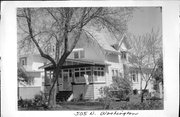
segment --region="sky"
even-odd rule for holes
[[[161,33],[162,31],[162,14],[160,10],[160,8],[156,7],[142,7],[140,8],[138,7],[133,14],[133,18],[131,20],[128,24],[128,32],[132,33],[134,35],[142,35],[142,34],[151,32],[152,28],[156,31],[157,30],[159,29]]]

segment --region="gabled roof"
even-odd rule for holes
[[[111,46],[117,50],[119,50],[123,42],[127,48],[128,49],[130,49],[130,46],[127,39],[127,35],[125,34],[124,33],[121,37],[121,39],[120,39],[114,44]]]
[[[88,28],[90,29],[86,29],[89,33],[86,33],[87,35],[93,39],[93,41],[97,42],[102,49],[106,51],[115,53],[119,54],[119,53],[116,49],[112,47],[110,41],[114,41],[114,43],[116,39],[114,38],[116,37],[114,37],[107,31],[102,30],[104,31],[98,31],[94,29]],[[92,34],[89,34],[90,32]]]

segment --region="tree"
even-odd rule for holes
[[[53,78],[51,84],[51,88],[49,92],[49,96],[48,103],[50,107],[56,106],[56,83],[58,78],[59,72],[63,64],[68,56],[72,51],[75,47],[82,34],[91,33],[86,29],[94,27],[100,30],[103,28],[105,28],[117,37],[119,33],[120,34],[124,33],[127,29],[126,25],[132,13],[132,8],[113,8],[91,7],[81,7],[83,8],[75,7],[77,8],[69,7],[62,8],[20,8],[17,10],[18,32],[19,37],[18,44],[19,50],[30,50],[34,52],[38,51],[42,57],[46,58],[52,65],[54,69],[53,72]],[[36,47],[36,50],[33,48]]]
[[[162,84],[162,88],[164,83],[163,78],[163,61],[162,56],[158,59],[157,64],[157,66],[153,75],[154,80],[155,78],[154,84],[154,88],[156,91],[160,90],[159,87],[160,89],[159,84],[160,82]]]
[[[33,81],[33,76],[32,76],[25,70],[23,66],[22,66],[18,63],[17,67],[18,66],[17,72],[18,74],[18,80],[20,81],[24,81],[28,84],[31,84]]]
[[[155,32],[152,28],[152,30],[151,32],[141,36],[132,36],[134,37],[129,39],[129,40],[131,47],[130,53],[131,57],[130,62],[133,66],[134,67],[138,69],[141,75],[140,85],[141,97],[141,102],[143,102],[144,94],[149,82],[153,78],[153,74],[154,74],[157,67],[159,57],[162,55],[162,38],[158,31]],[[150,68],[150,72],[148,77],[145,77],[145,76],[144,72],[143,72],[145,68]],[[145,82],[145,85],[143,89],[142,86],[142,80],[146,81]]]

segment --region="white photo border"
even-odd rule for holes
[[[122,112],[138,112],[137,117],[141,116],[158,117],[173,117],[178,116],[179,100],[179,40],[179,34],[180,30],[179,13],[180,2],[176,1],[172,2],[158,1],[102,1],[44,1],[23,1],[13,2],[3,1],[1,11],[2,11],[1,15],[1,37],[2,55],[1,59],[2,63],[1,72],[2,77],[1,82],[1,113],[3,117],[32,117],[41,116],[45,117],[56,116],[65,116],[72,117],[76,111],[18,111],[17,106],[17,30],[16,13],[16,9],[22,7],[80,7],[84,7],[84,6],[88,7],[92,6],[97,7],[101,6],[106,7],[122,7],[126,6],[133,7],[162,7],[162,18],[163,26],[162,24],[163,45],[164,67],[164,90],[165,94],[164,99],[164,110],[143,110],[145,111],[137,110],[138,111],[130,110],[125,110]],[[97,116],[102,111],[95,111]]]

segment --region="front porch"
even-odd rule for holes
[[[59,76],[57,83],[57,91],[58,97],[61,101],[62,98],[65,102],[66,101],[68,100],[67,95],[69,95],[69,98],[77,98],[90,99],[94,99],[94,84],[100,83],[98,84],[104,84],[106,83],[106,79],[105,74],[107,70],[106,69],[106,64],[98,62],[96,62],[81,60],[67,59],[62,68],[60,71]],[[50,86],[51,81],[53,76],[53,69],[50,64],[49,66],[44,67],[45,71],[45,75],[44,92],[47,93],[48,93]],[[67,93],[69,94],[65,95],[63,95]]]

